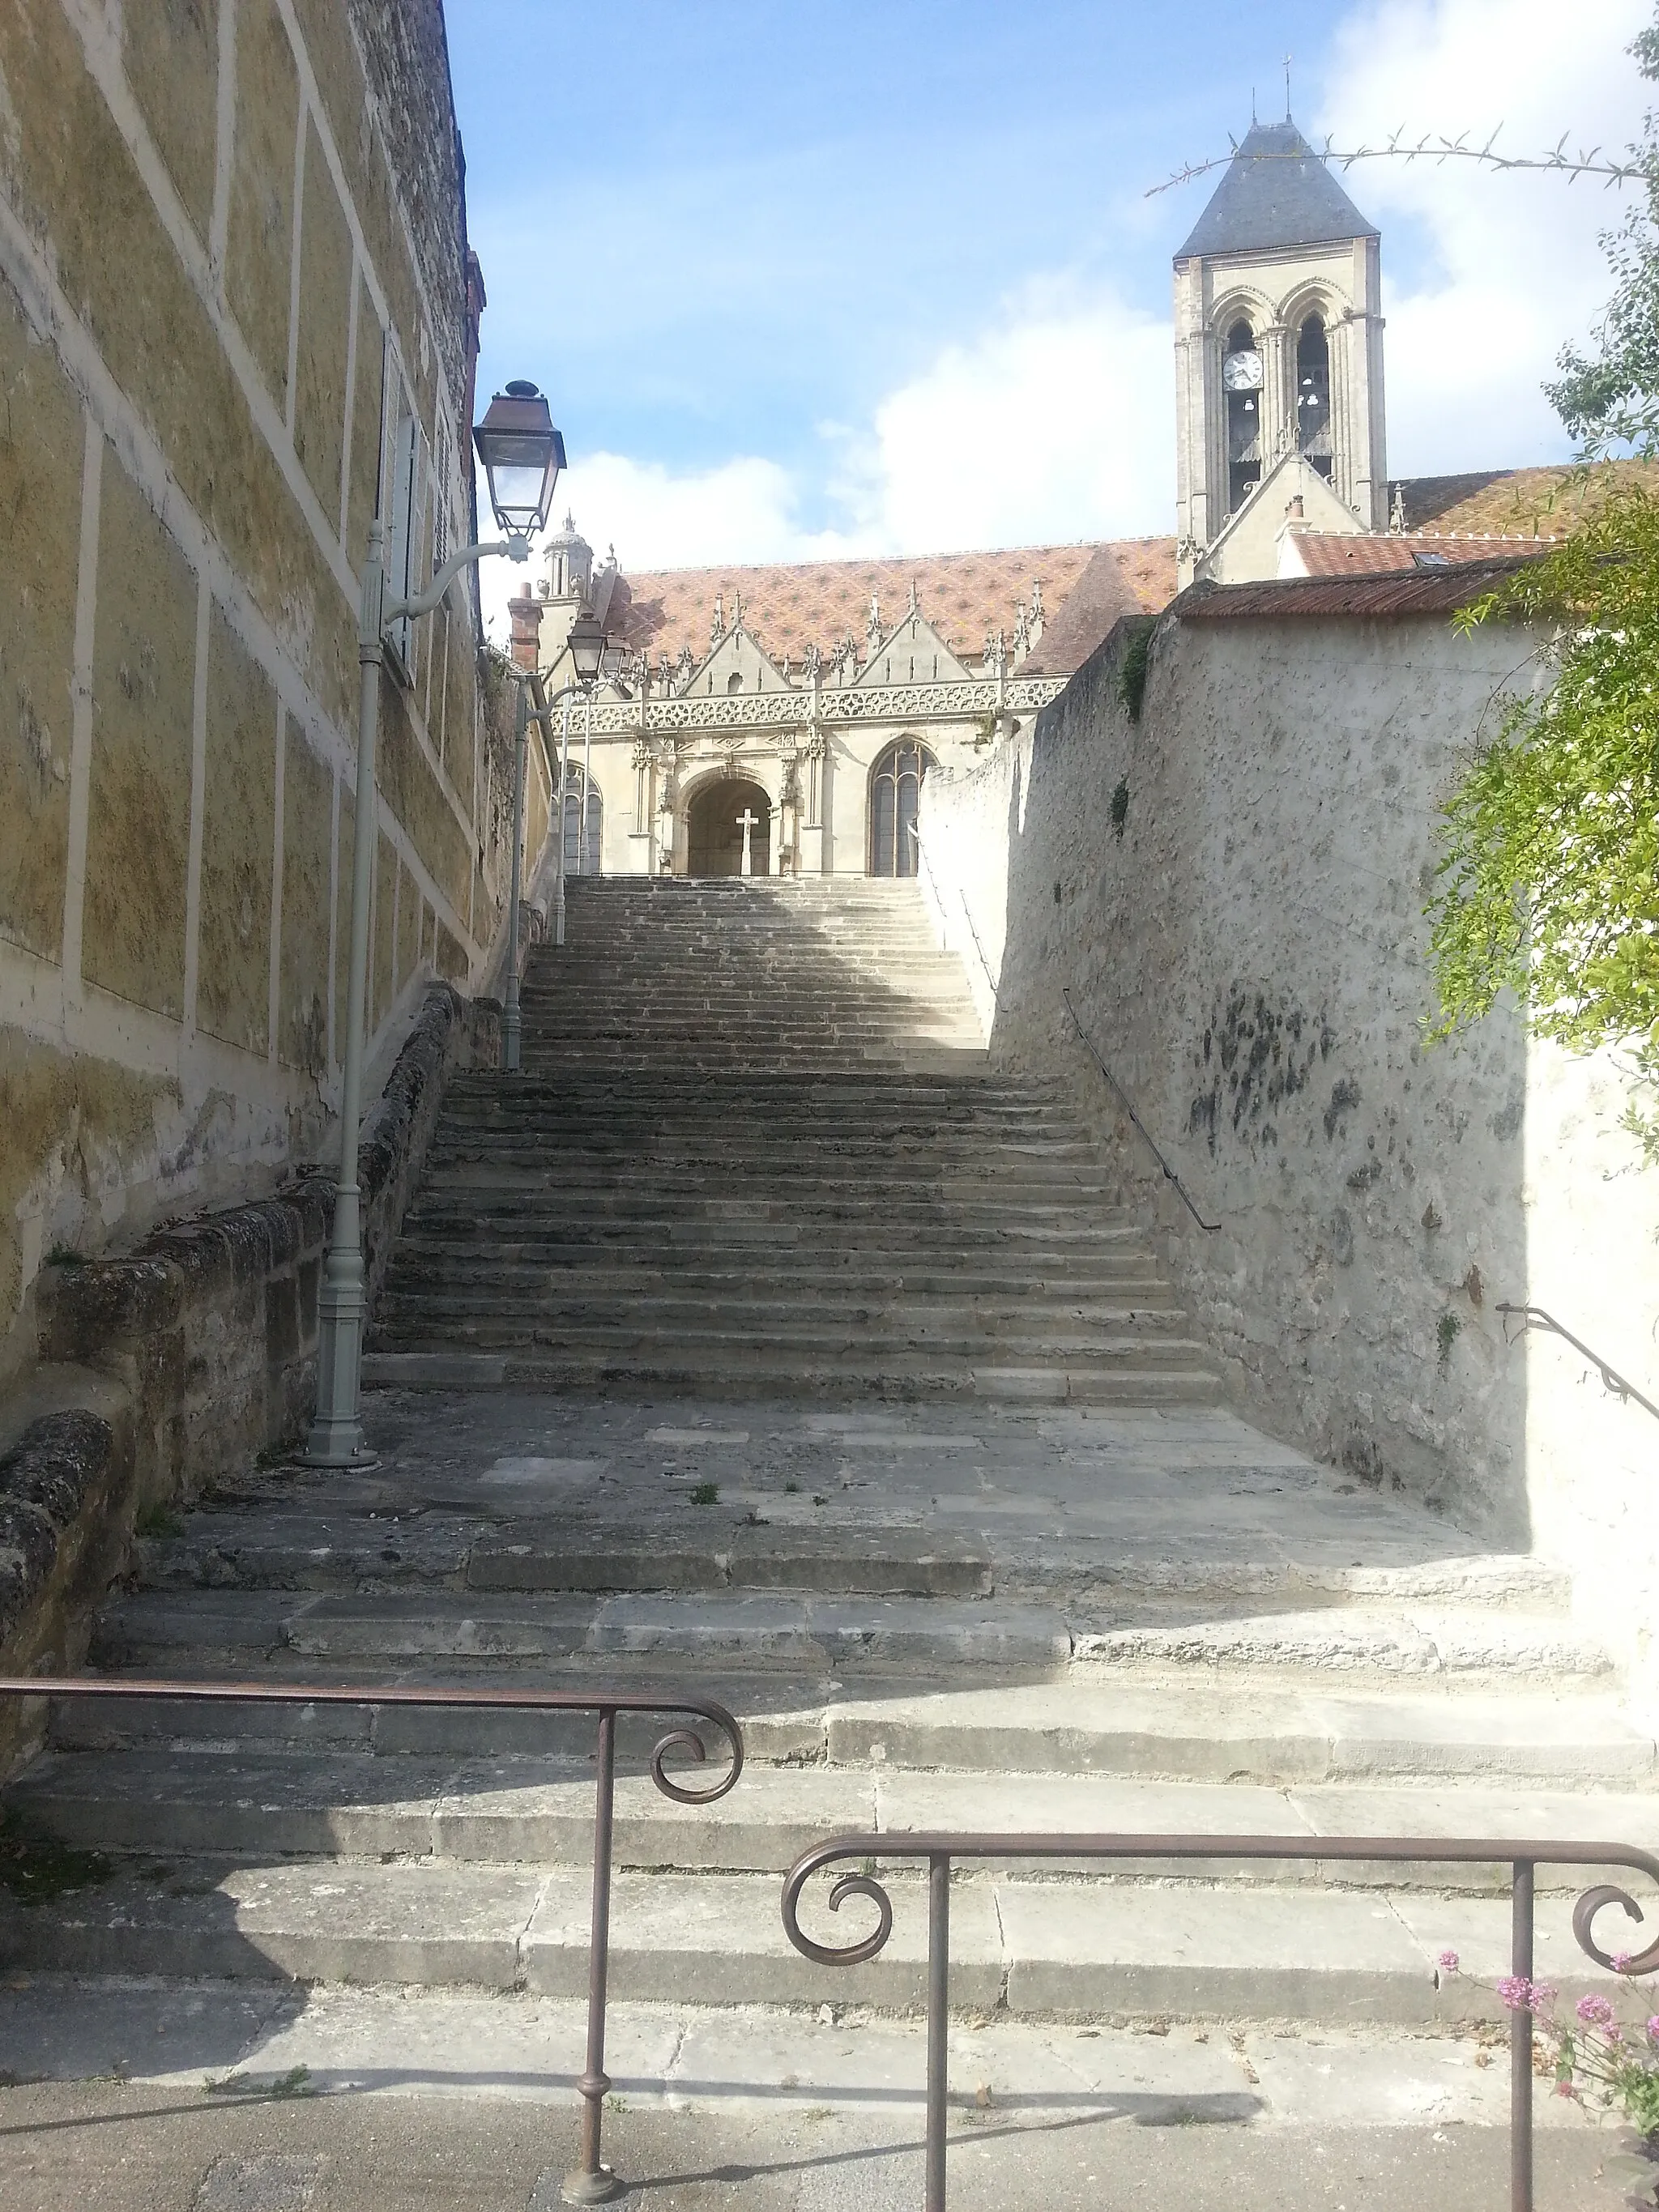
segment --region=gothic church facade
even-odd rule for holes
[[[568,628],[583,605],[592,605],[623,653],[619,673],[578,708],[564,817],[567,870],[658,875],[915,874],[927,865],[917,822],[921,781],[934,762],[962,764],[1036,714],[1125,617],[1155,615],[1186,585],[1437,567],[1535,544],[1539,530],[1491,529],[1518,519],[1529,492],[1543,503],[1561,472],[1536,471],[1387,483],[1379,235],[1289,119],[1251,126],[1175,262],[1176,531],[1173,537],[939,556],[624,574],[612,555],[599,565],[569,519],[546,550],[544,573],[512,607],[514,657],[567,683]]]

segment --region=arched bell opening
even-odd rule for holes
[[[773,803],[762,786],[748,779],[725,778],[706,786],[693,796],[688,811],[688,873],[692,877],[735,876],[746,872],[763,877],[771,872]],[[745,835],[747,838],[748,867],[744,867]]]
[[[1263,448],[1261,422],[1264,377],[1262,358],[1249,322],[1241,318],[1228,330],[1223,349],[1222,379],[1225,399],[1229,514],[1237,513],[1261,480]]]
[[[919,848],[916,830],[922,778],[934,764],[934,755],[915,738],[904,737],[888,747],[878,758],[871,771],[868,808],[869,832],[868,873],[879,877],[915,877],[918,872]]]
[[[1299,327],[1297,352],[1296,422],[1298,448],[1319,474],[1329,480],[1333,473],[1334,447],[1331,425],[1331,382],[1328,338],[1323,317],[1316,311],[1309,314]]]

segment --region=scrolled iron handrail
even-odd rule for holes
[[[584,2071],[575,2084],[582,2102],[580,2160],[562,2185],[565,2203],[598,2203],[617,2194],[622,2185],[600,2160],[603,2102],[611,2086],[605,2065],[617,1721],[622,1713],[685,1714],[720,1731],[729,1752],[730,1768],[704,1789],[689,1787],[669,1775],[665,1762],[678,1750],[701,1764],[708,1758],[705,1738],[696,1728],[677,1727],[659,1738],[650,1753],[650,1770],[655,1787],[678,1803],[702,1805],[715,1802],[733,1789],[744,1768],[741,1725],[725,1705],[707,1698],[601,1690],[593,1692],[398,1685],[366,1687],[353,1685],[175,1680],[138,1677],[0,1677],[0,1697],[46,1700],[70,1698],[276,1705],[347,1705],[493,1711],[592,1713],[597,1717],[594,1841],[586,2051]]]
[[[1534,1972],[1535,1872],[1538,1866],[1626,1867],[1645,1875],[1659,1889],[1659,1856],[1632,1846],[1591,1841],[1530,1838],[1089,1833],[1085,1834],[901,1832],[841,1835],[811,1847],[798,1858],[785,1878],[781,1902],[783,1928],[793,1948],[816,1964],[851,1966],[872,1960],[885,1948],[893,1927],[892,1899],[873,1869],[879,1862],[925,1861],[929,1878],[926,2212],[945,2212],[950,1886],[952,1863],[960,1860],[1206,1860],[1509,1864],[1511,1879],[1511,1970],[1529,1984]],[[1511,2012],[1510,2212],[1533,2212],[1532,2113],[1533,2013],[1523,2005]],[[1632,1980],[1659,1970],[1659,1936],[1638,1954],[1611,1954],[1596,1942],[1593,1925],[1602,1911],[1615,1906],[1637,1924],[1647,1918],[1634,1896],[1613,1884],[1600,1884],[1585,1890],[1574,1903],[1571,1927],[1580,1948],[1596,1964]],[[833,1911],[854,1895],[873,1902],[878,1914],[875,1929],[844,1945],[824,1944],[805,1933],[798,1917],[802,1892],[813,1875],[848,1858],[862,1865],[837,1877],[827,1901]]]
[[[1504,1318],[1505,1341],[1513,1342],[1507,1326],[1511,1316],[1520,1317],[1519,1335],[1534,1328],[1559,1335],[1581,1353],[1599,1372],[1604,1389],[1623,1401],[1633,1401],[1658,1419],[1659,1406],[1615,1370],[1607,1362],[1544,1309],[1534,1305],[1500,1301],[1493,1310]]]

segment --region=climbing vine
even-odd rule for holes
[[[1586,457],[1576,482],[1579,518],[1565,542],[1478,599],[1456,619],[1465,631],[1507,616],[1541,632],[1548,685],[1510,699],[1468,762],[1443,811],[1435,892],[1426,908],[1441,1009],[1431,1031],[1443,1037],[1486,1014],[1506,988],[1522,1005],[1530,1031],[1580,1052],[1619,1048],[1634,1082],[1624,1125],[1639,1139],[1650,1164],[1659,1164],[1659,506],[1638,471],[1589,465],[1620,445],[1645,461],[1659,458],[1659,119],[1650,113],[1638,157],[1646,203],[1604,240],[1615,283],[1591,356],[1565,348],[1548,395]],[[1644,76],[1659,80],[1659,5],[1654,27],[1631,48]]]

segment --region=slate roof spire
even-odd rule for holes
[[[1376,228],[1359,212],[1326,163],[1317,156],[1288,116],[1283,123],[1253,122],[1189,237],[1176,254],[1176,260],[1263,251],[1277,247],[1327,243],[1376,235]]]

